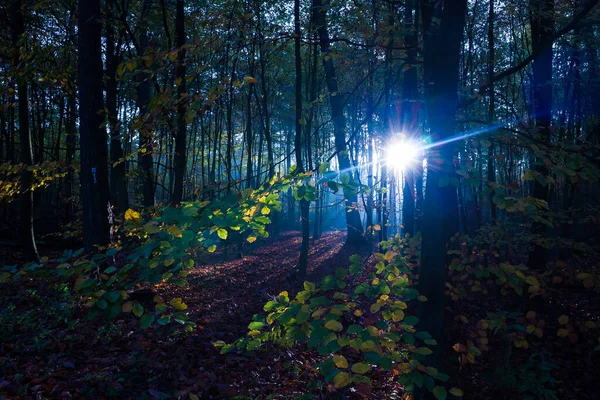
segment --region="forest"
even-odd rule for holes
[[[600,346],[600,0],[0,0],[0,399],[437,399],[552,400],[597,398]]]

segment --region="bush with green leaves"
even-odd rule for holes
[[[429,390],[438,399],[445,399],[449,394],[444,384],[448,379],[448,375],[426,364],[426,356],[432,354],[431,346],[436,344],[429,333],[418,330],[419,317],[408,314],[409,304],[417,300],[426,301],[412,286],[409,280],[410,268],[401,253],[402,242],[398,240],[393,243],[384,241],[383,246],[388,252],[375,254],[375,262],[364,266],[359,256],[351,256],[349,268],[338,268],[333,275],[326,275],[319,285],[304,281],[304,288],[292,299],[285,291],[264,305],[265,314],[255,315],[248,327],[249,333],[230,345],[220,341],[214,344],[221,347],[221,353],[227,353],[233,350],[254,351],[270,343],[289,345],[299,343],[317,351],[323,357],[323,361],[316,365],[325,382],[332,383],[335,388],[342,388],[352,384],[371,384],[370,373],[376,369],[393,370],[398,374],[398,380],[409,392],[421,387]],[[453,387],[449,393],[460,397],[463,392]]]
[[[89,310],[88,317],[93,318],[99,314],[107,318],[114,318],[123,312],[131,312],[140,319],[141,326],[146,327],[154,323],[165,325],[174,322],[181,324],[188,330],[192,330],[195,324],[189,320],[185,311],[187,307],[180,297],[166,302],[158,296],[152,297],[150,305],[137,300],[128,299],[131,291],[140,286],[162,284],[186,285],[186,276],[194,265],[194,258],[201,252],[214,252],[218,244],[227,238],[231,231],[245,233],[247,242],[253,242],[259,237],[268,237],[266,227],[270,220],[268,216],[272,210],[280,210],[278,187],[289,182],[288,178],[272,181],[268,187],[255,190],[250,189],[215,200],[183,203],[181,207],[165,207],[151,212],[145,221],[141,213],[129,209],[125,214],[125,222],[120,233],[124,241],[101,252],[86,254],[81,250],[64,252],[63,256],[50,263],[46,257],[41,262],[20,267],[15,265],[0,268],[0,282],[20,279],[27,276],[68,283],[84,301]],[[119,254],[124,247],[127,251]]]

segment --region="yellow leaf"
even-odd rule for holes
[[[405,315],[403,311],[401,310],[395,310],[392,314],[392,318],[393,322],[398,322],[403,320]]]
[[[532,286],[534,286],[539,287],[540,285],[539,281],[533,276],[528,276],[525,280],[525,282]]]
[[[182,238],[182,231],[178,226],[174,225],[171,225],[167,227],[167,232],[172,236],[176,238]]]
[[[169,303],[176,309],[182,311],[187,309],[188,307],[184,302],[183,304],[182,298],[174,298],[176,299],[172,299]]]
[[[190,400],[200,400],[199,396],[190,393],[189,396]]]
[[[591,321],[586,321],[584,325],[588,328],[591,329],[595,329],[597,325],[596,326],[595,322]]]
[[[329,320],[325,325],[326,328],[332,331],[338,332],[342,330],[343,328],[342,324],[340,322],[333,320]]]
[[[249,236],[246,240],[250,243],[252,243],[256,241],[257,240],[256,236]]]
[[[534,311],[528,311],[526,315],[526,319],[531,320],[535,320],[536,316],[536,312]]]
[[[136,69],[137,63],[135,61],[131,60],[130,60],[126,62],[126,68],[131,72]]]
[[[569,331],[567,329],[561,328],[562,329],[558,329],[557,334],[558,337],[567,337],[569,335]]]
[[[261,210],[261,214],[266,215],[270,214],[271,211],[269,207],[265,206],[263,206]]]
[[[140,213],[132,209],[128,209],[125,213],[125,220],[129,222],[131,222],[137,224],[141,223],[142,218]]]
[[[217,231],[218,236],[223,240],[226,240],[228,236],[228,233],[226,229],[220,228]]]
[[[356,363],[351,367],[352,372],[359,374],[363,374],[369,371],[370,370],[370,366],[366,363],[364,362],[360,362],[362,363]]]
[[[375,231],[379,231],[381,230],[381,226],[379,224],[375,224],[374,226],[373,224],[373,228]]]
[[[334,385],[336,388],[340,388],[345,386],[351,383],[352,379],[351,375],[349,373],[345,372],[340,372],[334,377],[333,381]]]
[[[458,397],[462,397],[464,394],[462,390],[458,388],[454,387],[455,388],[451,388],[449,391],[452,395]]]
[[[216,248],[216,245],[213,245],[209,247],[208,246],[207,250],[210,254],[211,253],[215,252]]]
[[[593,276],[588,273],[579,273],[576,277],[577,280],[581,280],[583,281],[592,278],[592,277]]]
[[[348,366],[348,362],[346,358],[344,356],[340,355],[335,355],[333,358],[333,360],[335,364],[338,368],[347,368]]]
[[[358,310],[358,309],[354,311],[354,315],[358,317],[362,316],[363,315],[363,311],[362,310]]]
[[[564,325],[566,325],[569,321],[569,317],[565,315],[561,315],[558,319],[559,324]]]

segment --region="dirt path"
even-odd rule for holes
[[[248,395],[252,398],[263,398],[270,394],[297,394],[304,390],[314,361],[310,354],[278,349],[249,357],[238,354],[220,355],[212,343],[218,340],[230,342],[247,333],[247,326],[253,314],[262,312],[263,305],[273,296],[284,290],[294,293],[300,284],[289,280],[295,271],[301,242],[299,232],[286,232],[268,242],[259,243],[240,259],[216,261],[209,264],[195,267],[189,277],[190,286],[184,288],[169,286],[159,288],[157,293],[167,299],[181,297],[187,305],[190,317],[199,327],[189,335],[178,333],[170,335],[159,332],[156,327],[140,331],[138,322],[128,315],[124,315],[111,324],[101,320],[87,321],[83,317],[71,331],[61,324],[46,331],[49,345],[41,349],[24,343],[1,344],[0,369],[0,398],[102,398],[113,396],[120,398],[189,398],[190,394],[205,398],[224,398],[236,395]],[[367,257],[370,251],[366,248],[353,249],[344,246],[344,232],[330,232],[310,245],[307,280],[319,281],[321,276],[340,266],[346,266],[349,255],[357,253]],[[22,293],[9,299],[23,299]],[[42,313],[44,305],[42,297],[39,306]]]

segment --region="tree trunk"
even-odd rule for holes
[[[494,76],[495,51],[494,32],[494,0],[490,0],[488,20],[488,81],[490,82],[489,93],[489,97],[488,120],[491,126],[495,123],[495,91],[493,78]],[[493,140],[492,140],[489,148],[488,148],[487,171],[487,176],[488,184],[492,184],[492,189],[489,195],[490,214],[492,223],[496,223],[497,213],[496,205],[493,200],[494,194],[493,186],[495,185],[496,179],[494,153],[495,153]]]
[[[304,167],[302,155],[302,136],[303,131],[301,122],[302,118],[302,70],[301,45],[300,0],[294,0],[294,43],[295,65],[295,151],[297,171],[301,174],[304,173]],[[298,270],[298,276],[302,278],[306,277],[309,240],[309,203],[306,199],[302,198],[300,203],[302,234],[302,239]]]
[[[124,213],[129,207],[129,203],[125,170],[125,161],[120,136],[120,125],[117,113],[117,88],[116,73],[120,58],[119,53],[115,47],[115,32],[113,24],[114,20],[115,7],[114,0],[107,0],[107,14],[109,17],[106,23],[106,73],[107,77],[106,86],[106,105],[108,112],[108,123],[110,131],[110,181],[111,195],[115,204],[117,212]]]
[[[21,176],[20,189],[21,193],[20,206],[20,227],[19,232],[24,258],[28,261],[37,262],[39,258],[34,235],[33,216],[33,173],[27,168],[33,164],[33,158],[31,136],[29,120],[28,88],[26,71],[20,60],[21,53],[18,49],[24,44],[20,42],[25,31],[20,1],[14,0],[10,5],[12,42],[14,50],[13,67],[16,73],[17,79],[18,105],[19,134],[20,148],[20,161],[24,166]]]
[[[533,106],[536,128],[536,135],[541,143],[550,143],[551,137],[550,133],[552,104],[552,61],[553,55],[551,43],[553,38],[554,20],[554,0],[530,0],[529,5],[530,9],[532,40],[532,53],[541,53],[533,62],[532,66],[533,76]],[[529,254],[527,267],[539,270],[545,268],[546,254],[545,249],[535,243]],[[542,185],[536,178],[533,189],[533,197],[546,201],[548,196],[548,185]],[[532,232],[534,236],[543,235],[545,231],[545,224],[535,221],[532,225]],[[536,160],[535,171],[542,176],[547,176],[550,172],[541,160]]]
[[[313,0],[314,21],[319,35],[322,60],[325,72],[334,129],[334,140],[340,171],[340,175],[344,180],[347,175],[347,184],[354,184],[353,174],[347,149],[345,136],[346,124],[343,107],[343,100],[338,88],[338,84],[335,67],[333,63],[333,59],[330,48],[330,39],[327,24],[327,18],[326,9],[323,5],[322,0]],[[362,224],[357,207],[357,191],[344,187],[344,198],[346,210],[347,239],[346,242],[350,244],[358,244],[364,241]]]
[[[178,85],[177,114],[177,131],[175,137],[174,172],[175,176],[174,178],[173,195],[172,200],[174,204],[180,204],[183,198],[183,185],[187,160],[186,148],[187,132],[187,125],[185,115],[187,107],[186,73],[185,60],[185,50],[183,47],[185,43],[184,0],[176,0],[175,40],[178,51],[176,74],[176,81]]]
[[[407,48],[407,57],[404,69],[403,94],[401,113],[401,126],[406,136],[414,140],[418,140],[417,122],[418,104],[418,78],[416,62],[417,52],[417,34],[413,19],[413,12],[416,8],[416,0],[408,0],[405,6],[404,22],[405,40]],[[415,210],[416,202],[414,186],[415,184],[415,175],[412,168],[408,168],[403,172],[404,176],[403,195],[402,211],[403,233],[407,233],[411,235],[415,234]]]
[[[438,368],[442,366],[444,345],[443,341],[446,268],[446,242],[457,229],[458,215],[456,187],[448,184],[450,177],[455,176],[453,161],[454,152],[452,144],[444,144],[431,150],[427,158],[427,174],[426,193],[422,223],[422,242],[420,275],[418,287],[421,294],[427,297],[428,301],[421,304],[420,311],[422,319],[420,329],[429,332],[438,343],[434,348],[428,364]],[[461,41],[465,20],[467,0],[456,0],[442,4],[437,1],[435,7],[444,7],[433,10],[433,1],[422,1],[424,37],[424,80],[426,89],[427,117],[433,143],[443,140],[453,135],[457,100],[458,71]],[[440,25],[431,22],[432,10],[442,15]]]
[[[105,119],[104,115],[103,92],[101,76],[103,72],[102,68],[100,10],[100,0],[88,0],[79,4],[78,29],[79,30],[78,67],[81,173],[80,171],[81,189],[81,197],[83,212],[84,243],[86,250],[91,251],[97,246],[102,246],[110,243],[108,215],[109,199],[107,157],[107,135],[104,126]]]
[[[151,98],[151,77],[149,72],[142,72],[138,75],[139,83],[137,97],[137,104],[140,112],[141,124],[139,131],[139,150],[138,159],[142,172],[142,181],[143,207],[150,207],[154,205],[154,195],[155,187],[153,169],[153,148],[151,127],[152,123],[152,119],[148,108]],[[139,56],[144,56],[149,44],[147,29],[147,24],[148,14],[152,4],[152,0],[144,0],[142,6],[142,12],[140,20],[141,31],[139,37]]]

